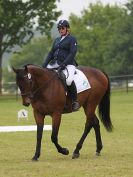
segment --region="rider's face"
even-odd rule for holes
[[[65,27],[62,27],[58,28],[58,30],[61,36],[63,36],[67,34],[67,28]]]

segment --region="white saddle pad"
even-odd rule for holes
[[[78,69],[76,69],[76,74],[74,76],[74,81],[76,85],[77,89],[77,93],[79,93],[86,90],[91,88],[90,84],[87,78],[84,74],[83,72]]]

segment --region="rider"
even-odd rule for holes
[[[58,71],[63,71],[63,72],[66,76],[66,82],[69,90],[71,94],[70,94],[72,98],[72,111],[77,111],[79,108],[79,104],[77,100],[77,91],[76,86],[74,80],[73,81],[75,71],[77,64],[74,58],[75,58],[77,50],[77,42],[75,38],[71,35],[69,30],[70,28],[69,22],[66,20],[60,20],[57,26],[58,30],[60,34],[60,37],[56,38],[54,42],[51,50],[46,58],[45,63],[44,61],[43,67],[46,68],[44,67],[51,69],[58,68]]]

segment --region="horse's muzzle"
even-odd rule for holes
[[[26,98],[24,99],[23,100],[23,105],[27,107],[31,104],[31,102],[30,98]]]
[[[31,103],[23,103],[24,106],[28,107],[30,104]]]

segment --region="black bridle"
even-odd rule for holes
[[[22,96],[26,96],[30,98],[33,98],[32,87],[33,89],[33,83],[32,79],[28,77],[29,72],[28,74],[27,72],[27,74],[23,76],[29,83],[30,85],[30,91],[23,93],[22,91],[20,95]],[[20,91],[21,91],[21,90],[20,89]]]

